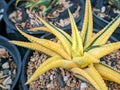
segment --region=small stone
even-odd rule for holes
[[[12,74],[10,70],[8,74],[10,76]]]
[[[104,5],[101,9],[101,12],[104,13],[106,9],[106,7]]]
[[[63,78],[65,83],[66,81],[67,83],[67,81],[69,77],[68,76],[64,76]]]
[[[13,75],[16,75],[16,70],[14,68],[13,73]]]
[[[7,88],[1,84],[0,85],[0,90],[7,90]]]
[[[4,48],[0,48],[0,58],[3,57],[8,57],[8,53]]]
[[[12,81],[11,76],[7,77],[2,83],[4,85],[11,85],[12,83]]]
[[[119,61],[116,63],[120,65],[120,61]]]
[[[8,69],[4,69],[3,71],[3,75],[8,75],[10,70]]]
[[[11,85],[6,85],[5,87],[8,89],[10,89]]]
[[[53,75],[50,75],[50,80],[53,80]]]
[[[116,68],[120,70],[120,65],[116,65]]]
[[[4,69],[8,69],[9,67],[9,63],[7,62],[3,64],[2,67]]]
[[[88,85],[84,82],[82,82],[81,85],[81,89],[85,89],[87,86]]]
[[[31,58],[30,61],[34,62],[35,60],[36,62],[35,58]]]
[[[0,79],[0,85],[4,80],[6,78],[1,78],[3,79]]]
[[[3,75],[3,71],[0,71],[0,77],[4,76]]]

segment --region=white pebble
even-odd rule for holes
[[[106,8],[104,5],[101,9],[102,14],[104,11],[105,13]]]
[[[50,75],[50,80],[53,80],[53,75]]]
[[[63,78],[66,83],[69,77],[68,76],[64,76]]]
[[[9,67],[9,63],[7,62],[3,64],[2,67],[4,69],[8,69]]]
[[[10,70],[9,72],[9,76],[12,74]]]
[[[4,86],[8,89],[10,89],[11,86],[9,85]]]
[[[15,71],[14,69],[13,74],[16,75],[16,70]]]
[[[12,81],[11,76],[7,77],[2,83],[4,85],[11,85],[12,83]]]
[[[81,89],[83,89],[87,87],[87,84],[84,82],[82,82],[81,85]]]
[[[4,76],[3,75],[3,71],[0,71],[0,77]]]

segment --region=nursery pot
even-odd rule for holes
[[[18,31],[14,24],[10,21],[9,16],[14,10],[16,10],[15,6],[14,3],[15,5],[15,0],[10,0],[8,3],[7,7],[5,8],[4,15],[4,20],[6,24],[6,29],[7,35],[9,39],[20,40],[26,40],[24,41],[28,40],[24,38]],[[22,30],[25,32],[29,34],[32,34],[36,36],[38,35],[38,36],[44,33],[42,32],[30,32],[26,30]]]
[[[23,38],[18,32],[15,26],[9,19],[9,16],[15,9],[16,11],[15,0],[11,0],[8,4],[5,10],[4,15],[4,19],[6,23],[6,27],[8,36],[10,39],[14,39],[15,38],[21,40],[19,39],[23,39]],[[84,0],[80,0],[75,2],[80,2],[80,7],[79,16],[80,17],[76,18],[76,23],[78,24],[83,21],[84,9]],[[27,33],[32,35],[37,36],[39,37],[40,35],[45,33],[46,32],[40,31],[36,31],[32,32],[27,30],[28,29],[23,29],[23,31]],[[61,13],[60,15],[62,15],[58,18],[57,19],[57,20],[61,18],[62,19],[64,19],[67,15],[69,17],[67,10],[66,11],[65,13]],[[71,29],[70,24],[64,27],[61,27],[62,30],[66,30],[66,31]],[[74,11],[76,9],[74,8],[70,8],[71,11]],[[78,28],[81,28],[81,25],[79,25]]]
[[[108,25],[109,21],[106,20],[96,15],[96,14],[93,10],[93,17],[94,23],[94,27],[100,30],[107,25]],[[105,5],[106,1],[107,1],[109,0],[103,1],[105,0],[95,0],[97,1],[91,0],[92,6],[97,8],[101,9],[104,3]],[[119,41],[120,39],[120,25],[119,25],[113,34],[113,36],[117,38]]]
[[[6,38],[2,36],[0,36],[0,48],[3,48],[7,50],[10,55],[10,57],[11,55],[17,67],[16,68],[16,76],[14,80],[10,89],[11,90],[15,90],[15,87],[17,83],[19,80],[20,75],[21,71],[21,64],[22,66],[21,61],[21,57],[19,52],[17,48],[15,48],[17,47],[12,44],[7,41],[10,41]]]
[[[4,9],[7,5],[5,1],[6,0],[1,0],[0,3],[0,35],[2,35],[6,36],[5,23],[3,19],[3,17]]]

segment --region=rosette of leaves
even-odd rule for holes
[[[31,42],[14,41],[10,41],[11,43],[24,47],[43,52],[50,56],[45,62],[44,61],[26,83],[26,85],[31,83],[34,80],[49,70],[55,68],[59,67],[64,68],[71,71],[72,72],[78,77],[92,84],[95,89],[100,90],[108,90],[108,89],[104,81],[105,80],[107,80],[115,82],[119,84],[120,84],[120,73],[117,71],[108,66],[101,63],[100,62],[100,58],[118,49],[120,49],[120,42],[115,42],[108,44],[106,44],[107,41],[111,35],[119,25],[120,23],[120,15],[119,15],[105,27],[100,31],[94,35],[93,34],[93,27],[92,12],[91,7],[90,0],[86,0],[84,19],[83,27],[80,33],[75,23],[75,21],[72,15],[68,9],[71,23],[72,33],[71,35],[68,34],[62,30],[58,28],[53,25],[46,22],[41,18],[36,15],[36,17],[47,27],[42,27],[34,28],[34,30],[41,30],[49,32],[56,36],[60,41],[59,43],[54,42],[47,39],[42,39],[34,37],[23,32],[18,28],[18,31],[27,38]]]
[[[16,0],[16,6],[19,2],[23,1],[27,1],[29,3],[26,4],[26,8],[30,8],[31,9],[35,8],[39,8],[40,5],[43,6],[43,11],[42,9],[43,13],[46,13],[51,10],[53,6],[55,6],[58,0]]]

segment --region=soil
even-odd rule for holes
[[[0,48],[0,90],[9,90],[11,88],[12,84],[14,81],[16,74],[16,69],[17,71],[16,66],[16,65],[12,57],[11,55],[10,57],[10,55],[6,49],[2,48]]]
[[[97,0],[94,2],[92,2],[93,10],[94,13],[101,18],[102,18],[107,21],[109,22],[113,20],[119,13],[120,15],[120,9],[118,9],[114,6],[110,0]],[[95,0],[91,0],[93,1]]]
[[[54,24],[56,26],[62,28],[60,27],[65,27],[69,25],[70,23],[69,17],[67,9],[69,8],[73,15],[75,19],[78,19],[80,10],[81,10],[80,1],[78,0],[72,1],[74,0],[59,0],[57,5],[54,7],[52,9],[48,14],[44,15],[43,14],[40,8],[30,10],[30,9],[24,7],[26,3],[27,2],[21,3],[17,6],[15,11],[14,11],[9,15],[9,19],[16,25],[22,28],[23,29],[29,29],[29,30],[34,27],[37,27],[42,26],[42,23],[38,21],[35,17],[35,13],[36,14],[44,19],[50,23]]]

